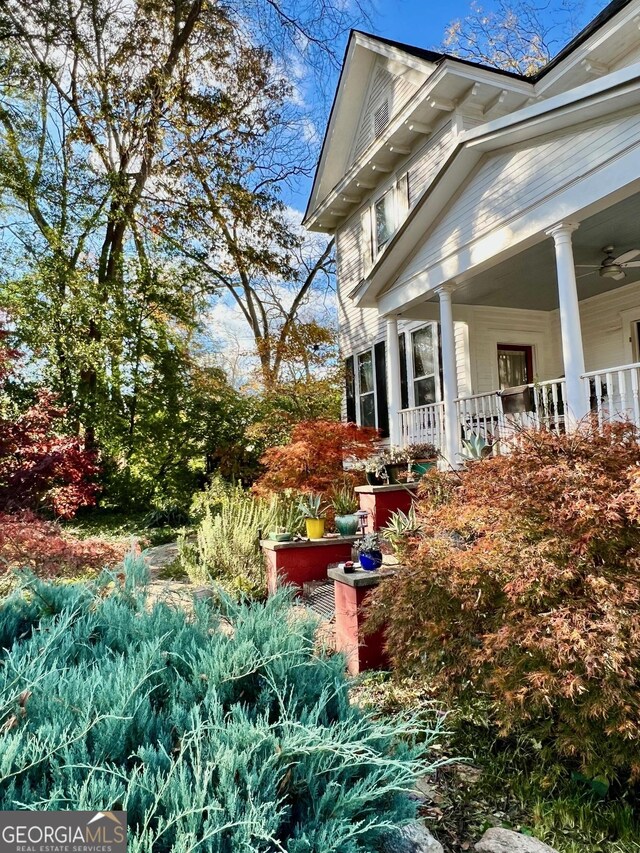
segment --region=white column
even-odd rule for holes
[[[445,434],[445,455],[451,467],[457,467],[458,463],[459,441],[459,427],[455,402],[458,395],[456,358],[455,351],[455,336],[451,295],[454,288],[452,285],[444,285],[437,289],[440,303],[440,315],[442,362],[444,410]]]
[[[556,259],[557,278],[563,359],[566,389],[566,404],[565,423],[568,429],[574,428],[577,422],[588,413],[587,397],[582,378],[585,367],[578,297],[571,234],[579,225],[571,222],[562,222],[545,232],[554,239]]]
[[[386,325],[387,373],[387,392],[389,415],[389,422],[390,444],[399,446],[402,442],[400,418],[401,400],[401,379],[399,339],[397,317],[388,317]]]

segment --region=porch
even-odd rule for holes
[[[591,413],[601,424],[614,420],[630,420],[640,428],[640,194],[635,193],[579,221],[561,221],[541,233],[534,244],[478,272],[449,281],[425,292],[421,301],[415,298],[394,316],[387,315],[387,345],[391,443],[403,444],[428,442],[434,444],[453,466],[458,462],[463,440],[476,434],[505,447],[514,431],[527,426],[540,426],[569,432]],[[435,401],[409,407],[399,398],[395,346],[398,319],[427,319],[438,324],[440,348]],[[499,359],[507,360],[509,369],[500,371]],[[508,390],[514,385],[520,386],[516,395]],[[468,358],[467,374],[460,361]]]
[[[459,397],[453,401],[456,419],[456,455],[462,452],[465,440],[477,435],[494,445],[497,453],[508,446],[509,440],[518,430],[529,427],[563,431],[568,427],[564,417],[567,411],[566,388],[564,378],[519,386],[515,394],[498,390],[488,393]],[[581,379],[586,409],[596,417],[599,424],[619,420],[630,420],[640,429],[640,362],[583,374]],[[445,402],[441,401],[433,404],[400,410],[401,446],[416,443],[430,443],[437,447],[441,454],[446,455],[448,447],[445,434]]]

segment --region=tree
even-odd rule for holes
[[[495,0],[489,8],[475,2],[471,3],[469,14],[452,22],[447,28],[441,49],[457,56],[530,76],[547,64],[562,45],[578,31],[585,8],[585,2],[575,3],[560,2],[553,4],[547,2],[537,3],[532,0]]]
[[[70,428],[91,448],[99,445],[108,457],[108,470],[120,470],[143,456],[144,437],[157,442],[156,425],[180,420],[184,395],[172,392],[168,374],[194,389],[193,343],[200,334],[200,311],[223,282],[158,236],[169,198],[178,198],[177,186],[202,194],[203,181],[233,201],[237,222],[255,231],[260,217],[272,227],[280,214],[275,193],[266,189],[302,167],[292,165],[295,114],[290,85],[267,46],[277,41],[301,52],[303,34],[309,36],[308,52],[320,57],[348,17],[339,4],[318,23],[315,9],[267,3],[253,21],[208,2],[147,0],[125,5],[104,0],[75,0],[62,6],[50,0],[37,0],[27,5],[9,0],[0,9],[3,75],[0,105],[0,164],[4,266],[2,302],[12,316],[20,340],[67,411]],[[206,173],[188,183],[198,144],[195,128],[201,128],[206,146]],[[269,263],[244,239],[245,266],[268,273]],[[300,241],[290,240],[282,223],[270,231],[282,252],[297,251]],[[261,160],[262,189],[245,181],[247,164]],[[281,336],[291,348],[294,311]],[[153,411],[165,413],[151,430],[144,420],[154,419]],[[177,219],[191,214],[172,206]],[[230,246],[218,229],[220,246]]]

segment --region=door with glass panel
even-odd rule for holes
[[[498,374],[500,390],[533,383],[532,347],[527,345],[516,345],[498,344],[497,348],[498,360]]]

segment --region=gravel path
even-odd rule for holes
[[[148,592],[149,598],[152,602],[159,601],[189,609],[194,598],[200,599],[210,595],[210,589],[205,586],[195,586],[190,580],[164,579],[159,577],[162,569],[172,564],[178,556],[178,546],[176,542],[172,542],[146,549],[143,555],[149,567],[150,575],[150,582],[148,586]]]

